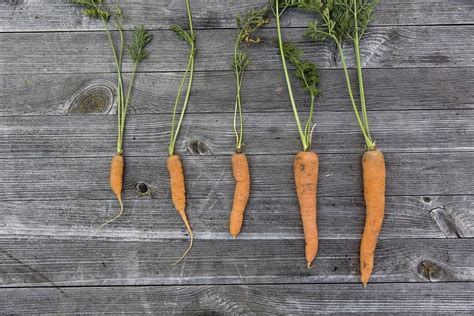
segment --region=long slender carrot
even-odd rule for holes
[[[361,241],[360,250],[360,269],[361,281],[366,288],[373,269],[375,250],[379,234],[381,229],[384,216],[385,200],[385,187],[386,173],[383,153],[379,150],[373,150],[364,152],[362,160],[364,189],[364,194],[366,206],[366,217],[364,230]]]
[[[186,194],[184,172],[180,157],[177,155],[173,155],[168,158],[167,162],[167,166],[170,177],[170,188],[172,196],[172,200],[175,208],[181,217],[190,236],[190,243],[188,248],[183,254],[175,263],[176,264],[180,262],[187,254],[191,250],[193,243],[193,235],[192,230],[189,223],[186,212]]]
[[[236,182],[236,187],[235,187],[233,204],[231,212],[230,219],[229,231],[233,238],[235,239],[240,232],[242,227],[243,219],[246,206],[249,199],[250,191],[250,174],[248,162],[246,155],[243,153],[237,153],[232,156],[232,163],[233,175]]]
[[[310,268],[318,250],[317,210],[317,188],[319,165],[319,160],[317,154],[314,152],[300,152],[295,156],[294,167],[294,173],[297,195],[300,207],[301,216],[303,224],[305,240],[305,252],[307,264],[307,267]]]

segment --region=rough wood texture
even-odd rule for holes
[[[115,114],[106,116],[51,116],[41,117],[41,124],[37,124],[39,116],[15,117],[0,117],[0,146],[6,150],[0,153],[0,158],[29,157],[109,157],[113,151],[113,145],[116,140]],[[447,112],[434,110],[413,115],[413,111],[405,111],[369,112],[371,130],[374,138],[384,152],[443,152],[474,151],[474,114],[470,111],[460,110]],[[232,113],[225,114],[189,114],[184,121],[185,125],[176,146],[177,152],[183,155],[231,155],[235,149],[235,139],[232,127]],[[294,119],[290,113],[256,113],[246,118],[245,151],[249,154],[293,154],[302,149]],[[313,141],[313,149],[319,153],[363,153],[364,147],[359,127],[352,112],[318,112],[315,119],[316,131]],[[166,144],[169,140],[169,115],[134,115],[128,120],[125,141],[126,154],[132,156],[150,157],[165,156],[168,152]],[[11,135],[15,135],[15,142],[11,142]]]
[[[112,197],[108,183],[110,157],[94,158],[38,158],[31,159],[2,159],[1,169],[3,182],[0,182],[1,200],[8,201],[38,199],[58,200],[63,199],[108,199]],[[406,195],[457,195],[474,194],[474,189],[470,184],[474,175],[472,164],[474,153],[468,152],[462,154],[455,153],[386,153],[387,176],[387,196]],[[228,196],[234,186],[229,159],[229,156],[183,156],[183,163],[188,186],[187,191],[188,198],[218,199]],[[293,197],[295,193],[292,166],[294,155],[249,155],[252,177],[252,197]],[[361,196],[361,185],[360,154],[320,154],[320,183],[318,187],[318,196],[345,197]],[[136,185],[143,182],[157,188],[152,198],[169,198],[169,183],[166,171],[166,156],[152,157],[126,157],[125,167],[124,198],[129,199],[137,196]]]
[[[3,214],[5,222],[0,231],[1,236],[41,238],[80,238],[91,235],[96,226],[114,215],[118,206],[116,200],[49,200],[47,201],[24,201],[2,202],[4,206]],[[474,237],[474,198],[470,196],[389,196],[386,202],[386,214],[381,239],[410,238],[467,238]],[[181,223],[169,199],[150,199],[146,197],[155,194],[156,188],[146,183],[138,183],[135,188],[136,198],[125,201],[126,211],[122,218],[108,226],[104,227],[100,235],[125,240],[150,240],[164,238],[170,238],[172,233],[180,239],[184,233]],[[254,198],[250,199],[240,239],[259,239],[263,238],[302,239],[301,221],[296,197],[280,198]],[[318,215],[320,237],[324,239],[359,239],[363,228],[364,210],[362,197],[321,197],[318,202],[321,210]],[[232,195],[227,195],[217,199],[190,199],[188,210],[197,239],[228,239],[227,225]]]
[[[0,31],[7,32],[26,32],[77,30],[93,30],[102,29],[102,25],[93,20],[81,17],[78,8],[70,5],[68,0],[60,0],[53,3],[43,1],[21,0],[1,0],[0,5]],[[410,25],[447,24],[474,24],[474,4],[469,0],[413,0],[409,1],[397,0],[381,0],[374,25],[381,25],[406,24]],[[188,23],[184,15],[182,0],[126,0],[119,3],[128,17],[126,28],[145,22],[150,28],[167,29],[172,24],[183,24]],[[192,6],[196,27],[213,29],[235,27],[235,16],[241,12],[257,6],[265,6],[268,0],[245,0],[235,1],[208,0],[206,1],[193,1]],[[300,12],[291,12],[285,19],[285,26],[305,26],[311,15]]]
[[[340,313],[391,313],[395,310],[400,313],[415,313],[425,315],[444,313],[452,313],[458,315],[469,315],[474,308],[474,293],[472,288],[466,288],[465,283],[421,284],[392,283],[394,284],[372,284],[366,289],[362,291],[357,284],[327,284],[287,285],[283,288],[279,285],[248,285],[234,286],[230,285],[208,286],[96,287],[55,289],[51,288],[17,289],[4,289],[0,301],[0,307],[6,314],[17,313],[21,314],[31,312],[69,314],[105,313],[146,314],[159,312],[167,314],[269,314],[317,314]]]
[[[175,236],[172,232],[167,239],[124,241],[114,238],[103,238],[99,232],[97,237],[69,238],[0,238],[0,260],[4,263],[0,267],[0,284],[7,287],[42,286],[127,285],[227,284],[308,283],[357,283],[359,279],[359,239],[320,239],[320,249],[312,269],[306,269],[303,239],[242,239],[232,240],[230,236],[225,239],[197,239],[192,250],[180,266],[172,264],[187,247],[188,241],[185,236]],[[389,282],[419,282],[474,281],[474,270],[471,265],[474,258],[474,245],[470,239],[399,239],[380,239],[377,249],[377,259],[370,283]]]
[[[83,17],[68,1],[0,0],[0,239],[0,314],[102,313],[221,314],[406,313],[437,313],[472,314],[474,297],[474,167],[474,89],[474,0],[381,0],[375,19],[361,45],[371,129],[379,147],[386,152],[388,177],[386,217],[377,250],[374,276],[366,291],[358,284],[358,247],[364,219],[360,163],[364,144],[351,110],[339,59],[332,44],[315,45],[301,37],[311,16],[301,11],[288,12],[283,19],[285,39],[292,39],[321,70],[323,96],[317,100],[315,148],[321,159],[318,220],[321,242],[314,269],[306,270],[303,253],[304,243],[292,173],[293,158],[300,145],[276,48],[270,42],[275,37],[274,20],[260,34],[263,44],[250,49],[252,64],[244,82],[243,93],[247,143],[252,175],[252,191],[242,233],[236,241],[227,236],[227,223],[234,185],[229,158],[233,152],[232,115],[235,98],[234,74],[229,70],[235,31],[235,14],[267,0],[191,1],[198,35],[197,72],[188,115],[176,148],[182,156],[187,178],[188,212],[196,237],[195,247],[181,265],[170,266],[188,245],[187,234],[170,201],[168,177],[165,165],[171,105],[186,61],[186,46],[168,29],[171,23],[186,23],[184,0],[129,0],[119,1],[129,19],[124,29],[143,23],[154,32],[150,58],[139,70],[126,133],[125,215],[93,236],[94,229],[117,211],[118,205],[108,187],[108,169],[116,138],[116,94],[113,63],[101,24]],[[308,97],[295,80],[295,97],[303,113],[308,108]],[[127,58],[125,70],[131,69]]]
[[[474,41],[474,26],[406,26],[372,27],[367,32],[361,43],[362,64],[367,68],[434,67],[459,67],[474,66],[474,51],[471,46]],[[102,32],[54,32],[50,33],[0,33],[0,74],[35,73],[64,73],[115,72],[113,59],[110,55],[110,49]],[[235,30],[231,29],[199,30],[198,37],[196,59],[196,71],[207,71],[228,70],[232,59]],[[150,72],[171,71],[183,71],[187,61],[187,44],[170,31],[153,31],[154,39],[148,48],[152,53],[142,68]],[[328,42],[317,45],[313,42],[303,39],[305,28],[284,30],[284,40],[291,39],[304,49],[306,58],[317,63],[320,68],[339,68],[339,62],[333,57],[337,55],[335,46]],[[263,43],[250,47],[253,62],[248,69],[255,70],[280,69],[280,58],[272,40],[276,35],[275,30],[267,29],[259,32]],[[129,71],[131,67],[128,57],[124,65],[124,70]],[[352,55],[352,47],[346,47],[348,57]],[[347,64],[354,65],[350,57]]]
[[[0,76],[0,116],[39,115],[72,115],[76,116],[91,114],[114,114],[113,106],[115,93],[115,80],[113,74],[25,74]],[[473,67],[459,68],[372,69],[364,69],[366,88],[366,97],[370,110],[386,111],[415,110],[454,110],[446,114],[452,115],[456,109],[474,109],[474,84]],[[146,73],[138,75],[130,110],[130,114],[167,114],[160,116],[163,122],[169,118],[176,95],[176,88],[183,73]],[[246,73],[242,94],[245,109],[245,113],[291,111],[283,74],[279,69],[271,71],[252,71]],[[188,113],[232,113],[235,100],[234,74],[228,70],[220,72],[201,72],[196,74]],[[317,99],[317,113],[329,111],[343,111],[352,112],[342,70],[321,70],[321,88],[323,95]],[[299,84],[294,84],[295,99],[301,106],[307,109],[309,99]],[[422,112],[414,112],[413,116],[418,115]],[[410,114],[406,119],[413,119]]]

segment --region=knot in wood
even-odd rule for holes
[[[71,103],[68,113],[73,114],[106,114],[110,112],[113,107],[114,99],[114,94],[109,86],[102,83],[98,84],[90,84],[79,91]]]

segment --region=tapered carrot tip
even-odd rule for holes
[[[364,288],[368,287],[367,286],[367,282],[362,282]]]
[[[232,235],[232,238],[235,239],[236,239],[237,235]]]
[[[307,262],[307,269],[312,269],[314,266],[313,267],[312,262]]]

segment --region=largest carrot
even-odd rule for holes
[[[297,195],[300,207],[300,211],[303,224],[305,240],[305,254],[308,268],[310,268],[313,261],[316,256],[318,249],[317,211],[317,189],[319,162],[317,154],[313,152],[300,152],[295,156],[294,167],[294,173]]]
[[[360,250],[360,275],[362,284],[366,287],[373,269],[375,250],[379,234],[381,229],[384,216],[385,202],[385,185],[386,175],[384,158],[383,153],[379,150],[371,150],[365,152],[362,159],[364,194],[366,209],[366,214],[365,225],[361,241]]]

